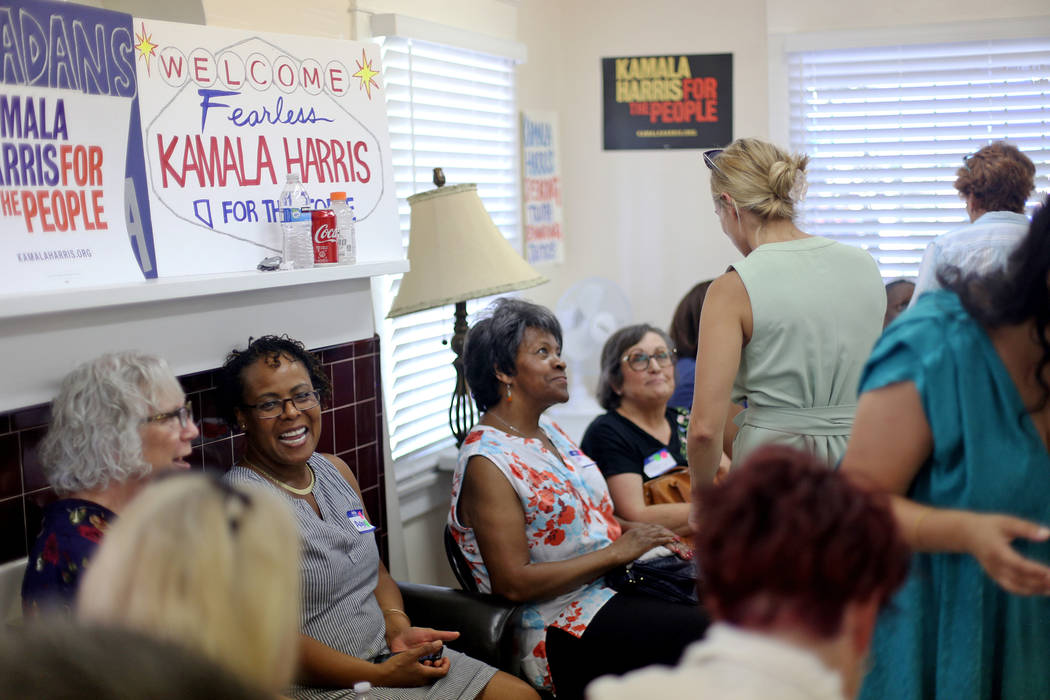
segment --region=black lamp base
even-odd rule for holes
[[[449,412],[449,420],[451,431],[456,440],[457,448],[462,445],[470,429],[476,424],[478,417],[473,400],[470,394],[466,379],[462,354],[468,329],[466,306],[466,302],[457,302],[455,306],[454,325],[454,332],[451,342],[451,347],[456,356],[453,362],[456,372],[456,386],[452,396]]]

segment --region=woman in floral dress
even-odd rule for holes
[[[478,587],[526,604],[520,634],[523,668],[535,686],[555,689],[559,700],[582,697],[585,685],[600,674],[624,672],[653,663],[675,664],[683,648],[703,635],[708,620],[698,608],[640,595],[621,595],[604,584],[603,574],[662,545],[689,557],[674,533],[660,525],[617,520],[605,481],[597,467],[543,412],[552,405],[569,400],[564,361],[560,360],[561,332],[557,319],[545,308],[515,299],[498,299],[488,316],[474,325],[468,336],[465,354],[468,383],[484,416],[463,443],[454,477],[449,527],[470,565]]]

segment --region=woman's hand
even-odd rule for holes
[[[615,553],[620,564],[630,563],[649,550],[662,545],[670,545],[680,540],[673,532],[663,526],[649,523],[630,523],[625,529],[624,533],[608,548],[611,553]]]
[[[454,640],[461,636],[459,632],[454,631],[436,630],[431,628],[409,627],[401,631],[397,636],[388,641],[389,649],[395,653],[405,651],[411,648],[435,641],[445,642]]]
[[[971,513],[967,530],[970,551],[990,577],[1009,592],[1021,595],[1050,595],[1050,568],[1021,556],[1011,545],[1012,539],[1023,538],[1035,541],[1047,541],[1050,537],[1050,528],[1009,515]]]
[[[397,652],[378,666],[381,678],[379,685],[386,687],[417,687],[431,684],[448,673],[451,664],[448,658],[441,658],[434,661],[420,661],[421,657],[436,653],[442,648],[442,641],[433,641],[410,648]]]

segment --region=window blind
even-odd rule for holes
[[[521,248],[520,197],[514,63],[512,59],[403,37],[382,37],[380,41],[402,241],[407,252],[410,223],[408,196],[433,188],[432,169],[441,166],[449,184],[477,183],[479,196],[500,232],[517,248]],[[392,455],[395,459],[423,448],[454,444],[448,424],[448,410],[455,381],[452,351],[444,342],[452,336],[453,305],[381,321],[380,329],[385,395]],[[381,291],[380,309],[389,309],[401,280],[397,275]],[[488,300],[474,300],[466,306],[471,315],[484,306]]]
[[[1007,140],[1031,158],[1037,167],[1036,191],[1029,200],[1029,209],[1035,206],[1050,174],[1050,38],[1039,38],[794,52],[788,54],[790,146],[810,156],[807,196],[801,207],[799,225],[804,231],[864,247],[874,256],[885,278],[914,277],[927,243],[938,235],[969,220],[953,183],[964,156],[995,140]]]

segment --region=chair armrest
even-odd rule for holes
[[[512,675],[519,675],[520,665],[516,640],[516,631],[520,623],[521,608],[500,596],[459,590],[441,586],[398,582],[404,602],[405,610],[414,625],[461,632],[460,638],[449,643],[449,647],[485,662]]]

